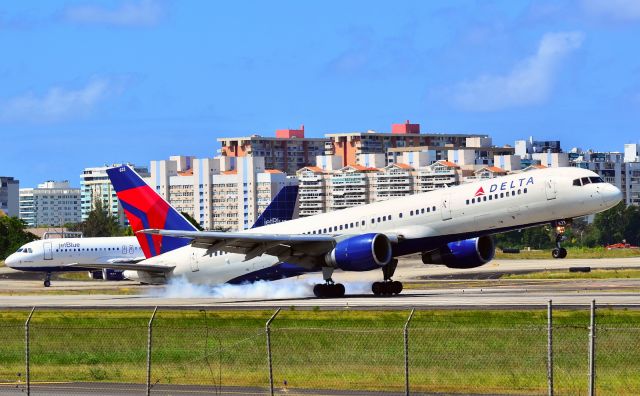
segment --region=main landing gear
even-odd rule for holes
[[[49,272],[47,272],[45,276],[44,283],[43,281],[44,287],[50,287],[51,283],[51,273]]]
[[[398,259],[393,259],[392,262],[382,268],[384,280],[383,282],[374,282],[372,285],[372,290],[373,294],[377,296],[388,295],[396,295],[401,293],[403,289],[402,283],[398,281],[393,281],[391,278],[394,273],[398,263]]]
[[[564,259],[567,255],[567,250],[561,246],[561,242],[563,242],[566,238],[564,234],[566,226],[568,225],[566,221],[563,220],[556,222],[556,247],[552,251],[552,257],[555,259]]]
[[[320,298],[334,298],[343,297],[345,293],[345,288],[343,284],[337,283],[334,282],[331,277],[334,269],[330,267],[323,267],[322,269],[324,284],[316,284],[313,289],[314,295]]]

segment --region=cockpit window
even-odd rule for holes
[[[574,179],[573,181],[573,185],[576,186],[580,186],[582,185],[580,179]]]
[[[21,248],[20,248],[15,252],[17,253],[21,253],[23,249]]]
[[[27,248],[29,249],[24,249],[28,251],[28,253],[32,253],[33,252],[31,248]]]
[[[583,177],[582,179],[581,177],[582,184],[585,185],[590,183],[589,177]]]
[[[604,180],[600,177],[589,177],[589,179],[591,182],[592,183],[604,183]]]

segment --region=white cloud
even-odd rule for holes
[[[0,100],[0,120],[7,121],[23,121],[39,123],[44,122],[54,122],[86,115],[94,108],[96,104],[105,98],[113,89],[112,83],[105,79],[99,78],[94,78],[83,87],[74,90],[58,86],[51,87],[44,95],[39,96],[31,92],[4,100]]]
[[[142,0],[138,2],[129,1],[121,4],[118,8],[110,9],[100,6],[88,4],[68,7],[64,12],[64,18],[71,22],[83,24],[115,25],[118,26],[149,26],[157,24],[164,15],[164,11],[160,4],[153,0]]]
[[[447,92],[449,98],[456,106],[468,111],[493,111],[508,108],[539,104],[547,99],[553,87],[555,73],[565,56],[582,45],[584,35],[580,32],[546,33],[540,42],[536,53],[520,62],[506,75],[483,75],[471,81],[464,81],[457,84]]]
[[[585,11],[592,16],[615,21],[625,21],[627,22],[640,20],[640,1],[636,0],[583,0],[582,4]]]

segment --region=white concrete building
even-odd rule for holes
[[[107,209],[111,215],[116,217],[121,226],[129,224],[118,200],[116,193],[111,184],[106,171],[110,167],[120,166],[123,164],[114,164],[97,167],[85,168],[80,176],[81,204],[81,221],[87,220],[89,214],[95,207],[95,202],[101,199],[103,207]],[[128,164],[142,177],[148,177],[149,173],[146,167],[138,167],[132,164]]]
[[[223,156],[212,158],[199,158],[184,156],[173,156],[168,160],[152,161],[150,165],[151,173],[146,182],[157,191],[178,210],[192,216],[204,229],[231,230],[241,230],[251,227],[284,185],[297,184],[297,180],[278,170],[265,169],[264,157],[247,156],[241,157],[231,157]]]
[[[26,222],[29,227],[54,226],[62,226],[68,223],[79,223],[81,220],[81,192],[80,188],[74,188],[70,186],[69,181],[56,182],[52,181],[48,181],[38,185],[37,188],[24,188],[19,190],[20,204],[19,217]]]
[[[12,177],[0,176],[0,211],[11,217],[17,217],[19,214],[19,181]]]

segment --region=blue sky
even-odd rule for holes
[[[275,130],[305,124],[308,137],[343,131],[389,130],[391,123],[407,120],[421,123],[424,132],[488,133],[500,146],[531,135],[540,139],[561,139],[564,148],[576,147],[622,151],[623,144],[640,141],[640,2],[635,0],[521,1],[265,1],[245,2],[136,0],[88,1],[3,2],[0,7],[0,137],[3,149],[0,158],[0,174],[18,177],[25,188],[49,179],[68,179],[76,186],[83,167],[128,161],[142,164],[174,154],[215,155],[217,137],[252,134],[273,135]]]

